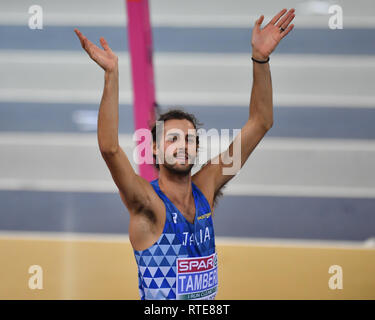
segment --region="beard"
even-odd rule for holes
[[[171,173],[181,176],[184,176],[189,175],[194,165],[195,164],[189,164],[186,166],[181,166],[171,165],[167,163],[166,162],[163,166]]]
[[[163,165],[169,172],[176,175],[183,176],[189,175],[194,165],[194,163],[191,163],[192,159],[191,157],[188,157],[187,161],[188,160],[189,160],[186,164],[182,165],[177,162],[176,162],[173,164],[168,163],[168,161],[165,161]]]

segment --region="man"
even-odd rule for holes
[[[236,173],[224,174],[224,170],[230,166],[223,158],[236,157],[242,167],[252,152],[273,124],[272,87],[269,62],[269,57],[281,40],[293,29],[294,10],[283,9],[262,29],[263,14],[256,22],[252,32],[253,83],[248,120],[227,150],[214,160],[212,159],[198,172],[191,177],[192,162],[195,158],[199,142],[195,117],[182,111],[173,110],[161,116],[159,120],[164,121],[164,130],[159,133],[157,127],[153,127],[153,153],[159,164],[159,178],[150,183],[135,173],[127,157],[118,142],[118,58],[109,47],[104,38],[99,38],[103,49],[96,46],[75,29],[83,47],[90,57],[105,70],[105,84],[98,117],[98,142],[101,153],[119,190],[120,195],[130,214],[129,236],[138,266],[139,286],[141,299],[212,299],[216,296],[218,282],[217,263],[212,216],[214,202],[221,189]],[[240,153],[236,154],[234,147],[236,142],[240,144]],[[158,140],[156,132],[161,134]]]

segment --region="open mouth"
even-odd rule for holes
[[[178,160],[183,161],[187,161],[189,159],[188,155],[184,153],[185,154],[179,154],[175,155],[175,158]]]

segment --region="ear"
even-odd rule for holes
[[[153,151],[153,155],[156,156],[158,152],[156,143],[157,142],[153,141],[152,149]]]

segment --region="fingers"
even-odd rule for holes
[[[255,25],[260,27],[264,19],[264,15],[260,15],[262,16],[255,22]]]
[[[86,37],[84,37],[82,33],[76,28],[74,30],[80,41],[83,48],[83,42]]]
[[[84,48],[87,52],[87,42],[89,41],[78,29],[74,29],[75,32],[79,38],[79,39],[81,43],[82,48]]]
[[[295,16],[293,13],[281,26],[280,24],[280,28],[283,28],[284,30],[287,29],[287,28],[292,20],[293,20]]]
[[[75,28],[74,31],[77,35],[79,37],[81,37],[79,36],[83,34],[78,30],[80,29]]]
[[[281,34],[282,38],[281,39],[283,38],[293,29],[294,25],[294,24],[290,25],[285,31],[281,32]]]
[[[268,23],[274,25],[280,18],[281,16],[285,14],[286,11],[287,13],[287,9],[285,9],[281,10],[276,16],[275,14],[275,17]]]
[[[102,46],[105,51],[111,51],[110,46],[109,48],[107,41],[103,38],[105,37],[101,37],[100,40],[100,42]]]
[[[81,43],[82,48],[91,56],[92,51],[95,47],[95,44],[94,44],[81,33],[78,29],[74,29],[75,32],[79,38]]]
[[[290,9],[288,13],[283,17],[278,22],[276,26],[280,28],[281,27],[283,27],[285,29],[294,17],[295,17],[294,12],[295,11],[294,9]]]
[[[255,23],[254,28],[255,31],[259,31],[262,23],[264,19],[264,15],[261,15],[259,19],[257,19]]]

